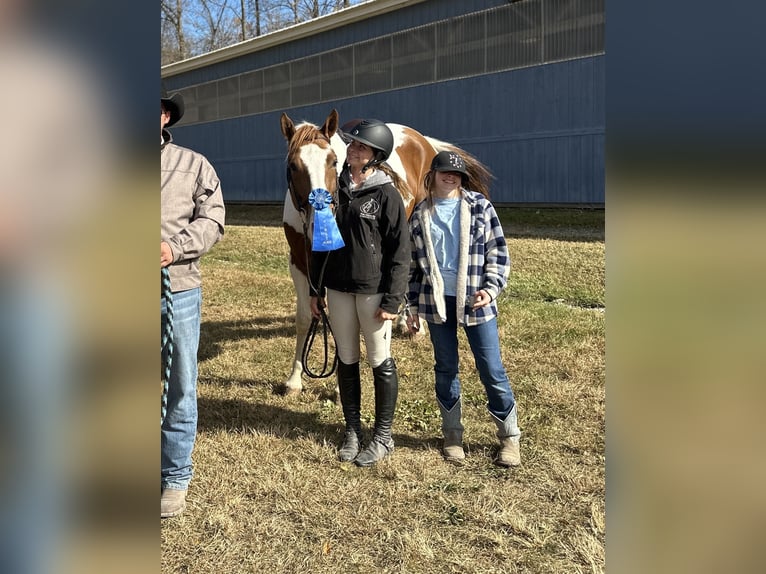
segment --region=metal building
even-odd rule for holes
[[[206,154],[220,174],[227,202],[281,203],[285,197],[285,143],[278,121],[283,110],[295,121],[306,120],[321,124],[334,107],[342,121],[363,116],[408,125],[427,135],[456,144],[478,157],[495,175],[490,197],[497,205],[604,205],[605,196],[604,149],[605,129],[604,0],[371,0],[323,17],[161,68],[166,89],[184,93],[186,117],[172,129],[176,142]]]

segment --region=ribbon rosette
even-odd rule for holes
[[[312,251],[330,251],[344,247],[345,244],[341,236],[334,217],[329,207],[332,203],[333,199],[328,190],[319,188],[311,191],[309,195],[309,203],[314,209],[314,226],[312,242]]]

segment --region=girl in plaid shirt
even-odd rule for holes
[[[463,188],[469,177],[463,158],[455,152],[443,151],[435,156],[425,180],[428,198],[415,207],[410,220],[412,255],[409,278],[408,302],[409,306],[408,325],[412,332],[419,331],[421,316],[428,324],[430,337],[434,348],[435,392],[442,416],[443,454],[447,460],[460,461],[465,458],[462,442],[463,430],[461,419],[461,388],[459,376],[457,327],[463,326],[487,395],[489,412],[497,427],[500,446],[495,463],[503,467],[518,466],[520,462],[516,401],[501,359],[498,336],[496,299],[506,284],[510,269],[510,261],[502,228],[493,205],[484,195]]]

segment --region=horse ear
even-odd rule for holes
[[[332,109],[325,122],[321,130],[324,135],[329,139],[334,135],[338,128],[339,118],[338,113],[336,109]]]
[[[280,119],[281,130],[286,139],[290,141],[295,132],[294,124],[287,114],[283,112]]]

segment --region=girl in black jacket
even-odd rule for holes
[[[338,359],[337,376],[346,427],[344,440],[339,450],[340,461],[352,461],[359,466],[371,466],[388,455],[395,449],[391,431],[398,392],[398,377],[395,363],[390,354],[392,320],[396,318],[406,290],[410,255],[408,224],[403,202],[391,178],[377,167],[388,158],[393,148],[393,135],[385,124],[377,120],[364,120],[342,136],[348,144],[346,162],[340,177],[336,218],[345,246],[330,252],[314,252],[311,268],[312,285],[317,286],[318,292],[312,293],[311,308],[314,317],[320,318],[319,306],[326,295],[331,325],[336,340]],[[364,337],[368,361],[373,371],[375,394],[375,424],[372,439],[365,450],[361,450],[360,332]]]

